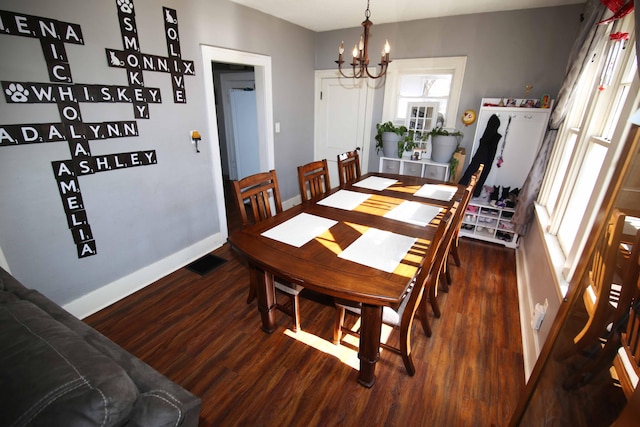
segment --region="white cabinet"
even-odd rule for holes
[[[502,101],[506,103],[508,98],[483,98],[481,107],[479,111],[476,129],[470,159],[474,156],[478,148],[480,139],[484,132],[490,117],[494,114],[500,119],[500,126],[498,131],[502,136],[499,142],[495,158],[490,166],[491,170],[483,185],[500,186],[513,188],[521,188],[529,172],[535,156],[544,136],[549,118],[551,108],[538,108],[504,107],[496,106]],[[500,167],[496,166],[499,156],[502,156],[503,161]],[[517,106],[522,103],[523,99],[517,99],[513,101]]]
[[[497,206],[493,206],[477,199],[472,199],[467,208],[460,231],[460,235],[491,242],[500,243],[508,247],[515,248],[517,245],[517,240],[518,236],[515,232],[511,219],[515,210],[511,208],[502,208]]]
[[[485,164],[485,169],[489,166],[490,172],[482,185],[488,186],[507,187],[511,190],[522,187],[543,139],[547,127],[552,104],[552,100],[547,108],[518,107],[525,104],[527,100],[500,98],[483,98],[479,112],[470,160],[472,162],[491,116],[495,114],[501,122],[497,133],[502,135],[494,158],[490,165]],[[488,200],[473,198],[465,215],[460,235],[501,244],[510,247],[516,247],[518,237],[510,220],[515,210],[511,208],[502,208],[490,205]],[[498,161],[501,157],[502,161],[498,168]],[[498,106],[502,103],[510,106]]]
[[[387,173],[408,175],[429,178],[441,181],[449,181],[449,163],[440,163],[425,159],[419,160],[413,160],[406,158],[399,158],[381,157],[379,164],[379,173]]]

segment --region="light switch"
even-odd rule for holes
[[[280,133],[280,122],[276,122],[275,125],[275,133]]]

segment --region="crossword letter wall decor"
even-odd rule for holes
[[[163,72],[171,75],[174,103],[186,103],[184,75],[195,76],[193,61],[181,60],[177,14],[175,10],[162,7],[168,54],[166,57],[141,53],[135,19],[133,0],[115,0],[117,8],[124,50],[106,49],[108,66],[126,69],[129,86],[73,83],[72,75],[65,48],[66,43],[85,45],[80,25],[46,18],[0,10],[0,34],[34,38],[38,39],[47,65],[50,83],[30,82],[0,81],[7,104],[34,104],[49,103],[56,104],[61,119],[60,123],[16,124],[0,124],[0,147],[31,144],[67,142],[71,159],[55,160],[51,162],[69,229],[76,247],[78,258],[97,255],[97,247],[89,222],[78,179],[82,176],[126,168],[155,165],[157,161],[156,150],[148,150],[95,156],[91,154],[90,141],[139,136],[137,121],[127,121],[87,123],[82,120],[80,103],[132,103],[134,119],[149,119],[149,104],[162,104],[160,89],[145,87],[143,72]]]

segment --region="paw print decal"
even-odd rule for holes
[[[28,97],[29,91],[25,88],[19,83],[11,83],[5,90],[5,94],[10,98],[12,102],[20,103],[24,103],[28,102]]]
[[[123,13],[130,14],[133,12],[133,4],[131,0],[117,0],[117,5],[118,7]]]

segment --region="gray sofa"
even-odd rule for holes
[[[26,288],[0,267],[0,426],[169,426],[198,426],[201,400],[170,380],[87,325],[35,290]]]

